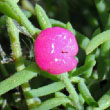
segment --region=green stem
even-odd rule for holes
[[[65,85],[65,86],[71,97],[71,99],[73,102],[73,106],[75,106],[77,110],[81,110],[81,106],[79,102],[79,97],[74,87],[68,77],[68,73],[64,73],[58,76],[60,79]]]
[[[25,67],[23,60],[21,49],[19,39],[19,32],[16,27],[11,18],[7,17],[7,23],[9,35],[11,43],[12,51],[13,59],[15,60],[16,68],[18,72],[24,69]],[[26,93],[31,90],[30,86],[28,82],[25,82],[25,83],[21,85],[23,90],[26,101],[29,109],[30,110],[32,109],[33,105],[35,105],[35,103],[34,99],[29,97]]]

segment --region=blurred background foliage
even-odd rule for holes
[[[100,21],[97,21],[98,17],[97,11],[95,7],[94,1],[92,0],[87,1],[89,0],[32,0],[33,5],[35,5],[35,2],[38,2],[46,11],[49,17],[52,18],[59,20],[65,23],[67,23],[69,21],[71,22],[73,26],[76,30],[81,32],[88,36],[92,36],[91,35],[96,28],[98,27],[98,22]]]

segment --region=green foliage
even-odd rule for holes
[[[87,50],[86,48],[86,53],[89,54],[90,53],[98,47],[98,46],[107,41],[110,40],[110,35],[109,37],[110,31],[110,30],[106,30],[108,31],[105,31],[95,36],[88,45]]]
[[[36,5],[35,9],[35,13],[39,22],[41,29],[43,30],[47,28],[52,27],[48,17],[45,12],[42,8],[41,6],[37,5]]]
[[[51,94],[52,93],[54,93],[62,89],[64,89],[65,86],[64,85],[62,82],[55,82],[55,83],[47,85],[43,87],[37,88],[39,89],[34,89],[30,91],[30,94],[32,94],[32,96],[36,96],[39,97]]]
[[[89,91],[87,87],[83,81],[80,81],[78,85],[79,90],[82,95],[87,103],[89,105],[94,106],[98,106],[97,102],[94,100]]]
[[[0,109],[3,110],[40,110],[63,110],[61,109],[68,110],[110,110],[110,88],[109,84],[110,80],[110,17],[110,0],[95,0],[93,1],[83,0],[77,1],[79,0],[41,0],[35,4],[35,1],[21,0],[0,0],[0,49]],[[75,35],[79,46],[79,52],[77,58],[79,63],[77,67],[73,70],[68,73],[64,73],[60,75],[52,75],[46,72],[41,70],[34,62],[34,53],[33,48],[35,39],[40,32],[47,28],[54,27],[57,26],[68,29],[70,31]],[[30,59],[29,55],[31,50],[32,55]]]
[[[37,110],[45,110],[43,109],[47,110],[51,109],[55,107],[65,103],[66,104],[70,103],[71,105],[71,101],[67,98],[59,97],[61,98],[53,98],[48,100],[44,102],[40,105],[38,106]]]
[[[21,71],[16,73],[10,77],[6,79],[0,83],[0,95],[1,95],[16,87],[31,79],[37,75],[38,71],[36,64],[32,64],[28,66],[28,67]]]

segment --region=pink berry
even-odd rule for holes
[[[35,44],[35,58],[36,62],[41,69],[46,71],[52,74],[59,74],[73,70],[77,65],[77,61],[74,57],[78,52],[78,45],[74,35],[68,30],[67,30],[63,28],[58,27],[54,27],[52,28],[48,28],[42,31],[36,39]]]

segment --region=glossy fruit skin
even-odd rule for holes
[[[34,47],[35,55],[35,60],[39,67],[43,70],[48,72],[52,74],[59,74],[73,70],[77,65],[77,61],[74,57],[78,52],[78,45],[75,36],[68,30],[63,28],[57,27],[51,27],[53,28],[48,28],[42,31],[41,32],[38,36],[35,41],[35,49]]]

